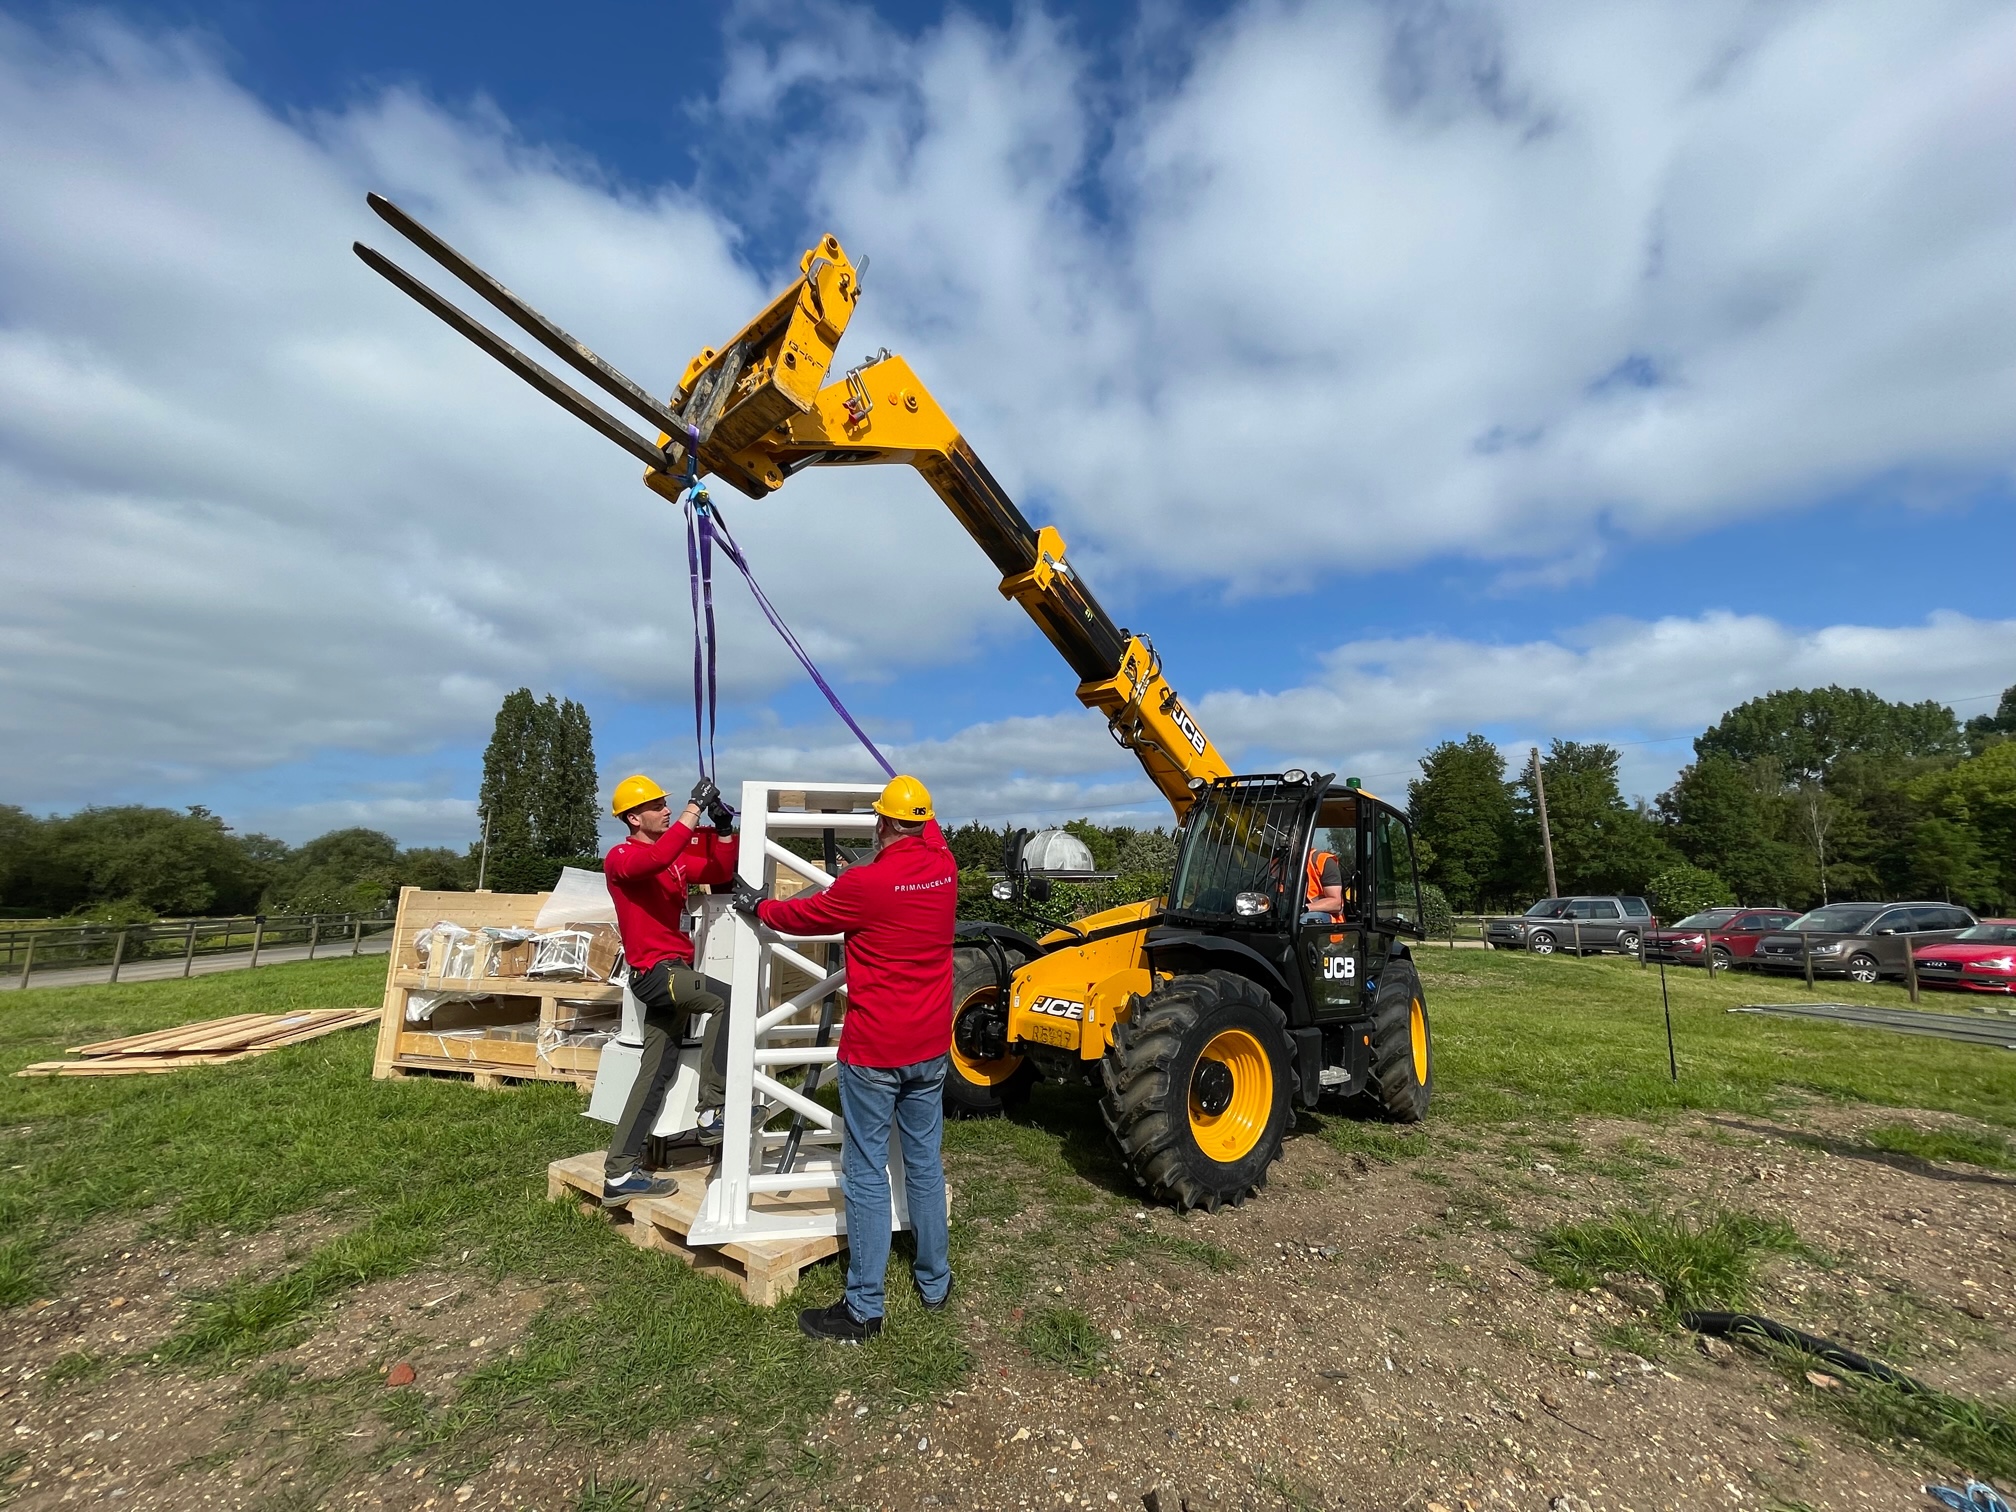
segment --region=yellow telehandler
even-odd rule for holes
[[[1001,573],[1000,592],[1022,606],[1078,676],[1077,698],[1103,713],[1117,742],[1134,753],[1176,814],[1178,848],[1167,895],[1031,934],[988,922],[959,928],[948,1112],[995,1113],[1019,1100],[1036,1078],[1088,1081],[1130,1174],[1154,1198],[1186,1209],[1239,1203],[1263,1185],[1297,1102],[1312,1107],[1328,1096],[1352,1111],[1407,1122],[1425,1117],[1433,1088],[1433,1050],[1423,990],[1406,940],[1422,937],[1422,906],[1407,815],[1356,786],[1310,770],[1234,775],[1167,679],[1149,638],[1117,628],[1068,563],[1065,543],[1054,526],[1033,529],[904,360],[885,351],[829,382],[835,352],[861,296],[860,272],[831,235],[805,252],[799,277],[724,345],[695,355],[669,401],[654,398],[381,196],[369,197],[375,212],[606,395],[656,428],[655,441],[501,339],[378,252],[356,243],[359,258],[558,403],[646,464],[645,484],[676,503],[695,477],[711,476],[761,500],[805,468],[899,463],[917,469]],[[997,898],[1041,897],[1047,880],[1027,874],[1011,842]]]

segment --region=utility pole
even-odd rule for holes
[[[1548,897],[1559,896],[1544,787],[1544,783],[1540,755],[1536,746],[1531,751],[1531,763],[1539,820],[1542,833],[1547,879]]]
[[[485,883],[487,871],[487,852],[489,816],[487,809],[482,811],[482,819],[481,846],[479,856],[479,875],[477,881],[477,892],[485,891]]]

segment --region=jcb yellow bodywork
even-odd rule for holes
[[[1112,1043],[1114,1027],[1127,1018],[1134,995],[1148,993],[1154,983],[1144,947],[1147,930],[1123,928],[1160,910],[1160,899],[1125,905],[1085,918],[1068,930],[1055,930],[1041,941],[1052,950],[1017,970],[1012,985],[1006,1037],[1012,1050],[1024,1042],[1075,1052],[1082,1060],[1098,1060]],[[1088,935],[1118,925],[1117,933],[1082,944],[1069,943],[1079,934]]]

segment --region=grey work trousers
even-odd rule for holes
[[[632,977],[629,987],[642,1007],[642,1049],[637,1076],[620,1117],[612,1130],[605,1163],[606,1174],[615,1179],[637,1168],[645,1141],[661,1110],[666,1090],[677,1069],[682,1041],[687,1037],[692,1014],[710,1015],[702,1044],[699,1104],[719,1107],[725,1091],[726,1040],[723,1034],[727,1003],[700,973],[668,960]]]

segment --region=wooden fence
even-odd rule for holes
[[[107,923],[0,930],[0,976],[15,977],[18,986],[27,987],[34,972],[110,964],[109,982],[117,982],[122,966],[141,959],[181,959],[183,977],[189,975],[198,958],[249,950],[251,966],[258,966],[261,951],[289,945],[307,945],[311,959],[323,954],[357,954],[364,939],[392,929],[392,912],[240,916],[124,925]]]

